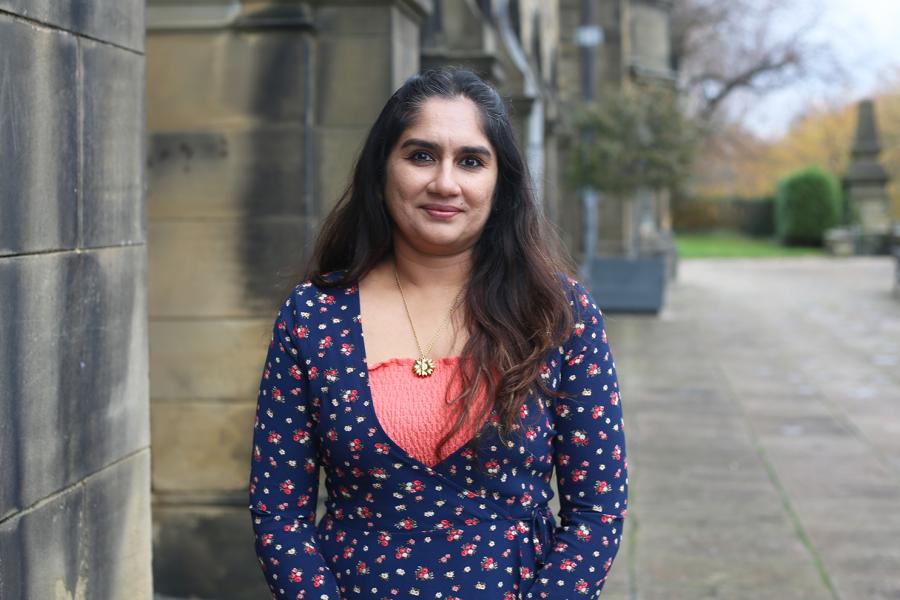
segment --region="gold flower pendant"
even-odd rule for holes
[[[434,371],[434,363],[432,359],[425,357],[420,357],[415,362],[413,366],[413,372],[420,377],[429,377]]]

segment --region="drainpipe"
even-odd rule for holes
[[[580,27],[576,30],[575,41],[580,49],[580,83],[582,99],[587,104],[594,100],[595,78],[595,49],[603,40],[603,30],[594,23],[593,6],[595,0],[581,0],[580,13]],[[581,190],[584,219],[584,256],[582,266],[582,277],[588,280],[591,261],[597,254],[598,222],[600,197],[596,190],[588,186]],[[590,144],[593,138],[588,131],[581,131],[580,135],[584,144]]]
[[[514,64],[522,74],[524,79],[524,95],[533,101],[526,121],[526,159],[531,175],[536,199],[541,203],[543,198],[544,150],[544,104],[538,79],[513,29],[509,16],[509,0],[497,0],[494,4],[494,17],[504,44]]]

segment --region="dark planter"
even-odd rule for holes
[[[892,250],[896,265],[895,271],[894,294],[900,299],[900,224],[895,224],[893,229]]]
[[[585,269],[585,283],[603,312],[658,313],[663,306],[667,267],[665,254],[657,256],[636,258],[614,257],[597,257],[590,259]]]

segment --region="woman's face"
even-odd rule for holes
[[[387,159],[385,195],[387,209],[395,224],[395,244],[403,244],[421,253],[447,255],[464,252],[474,245],[481,233],[490,214],[492,198],[497,179],[497,162],[496,152],[482,130],[477,106],[470,99],[459,97],[454,99],[432,98],[425,101],[416,120],[400,137]]]

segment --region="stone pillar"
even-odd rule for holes
[[[559,216],[559,178],[556,149],[555,126],[558,119],[555,73],[559,46],[559,8],[556,2],[543,2],[536,0],[522,0],[518,2],[488,2],[474,3],[443,0],[434,0],[433,10],[423,28],[422,67],[453,65],[469,68],[493,84],[510,105],[510,120],[536,183],[537,194],[550,218],[557,220]]]
[[[431,9],[430,0],[319,0],[314,3],[318,28],[315,78],[317,85],[316,99],[319,112],[317,116],[315,140],[315,156],[316,194],[319,200],[319,215],[324,216],[336,202],[349,182],[350,170],[367,132],[387,98],[410,76],[420,69],[420,33],[423,22]]]
[[[259,379],[275,313],[288,291],[299,279],[319,220],[333,206],[349,179],[350,168],[369,126],[392,91],[418,69],[419,24],[429,6],[419,1],[336,1],[302,2],[210,0],[151,0],[148,10],[147,76],[150,250],[150,384],[153,449],[154,559],[156,591],[170,597],[257,598],[269,594],[255,557],[247,497],[252,431]]]
[[[147,397],[146,263],[143,178],[143,2],[86,0],[77,4],[22,0],[0,0],[0,327],[0,598],[6,600],[56,598],[151,598],[150,460]]]
[[[226,594],[230,598],[257,598],[266,591],[254,554],[247,502],[249,456],[257,387],[274,312],[302,265],[304,249],[316,222],[311,158],[313,138],[315,48],[313,14],[305,6],[206,1],[202,2],[151,2],[148,7],[147,74],[150,292],[150,385],[153,464],[154,572],[157,592],[167,596],[218,598]]]
[[[496,85],[502,84],[506,76],[498,51],[499,43],[496,30],[485,14],[473,3],[448,0],[434,0],[433,10],[424,26],[421,56],[422,68],[450,65],[463,66],[472,70]]]
[[[876,122],[873,102],[869,99],[859,103],[857,128],[852,154],[851,163],[844,177],[844,185],[849,219],[857,231],[857,253],[869,254],[873,253],[882,254],[887,253],[892,231],[891,223],[890,202],[886,187],[890,178],[878,159],[881,149]]]

